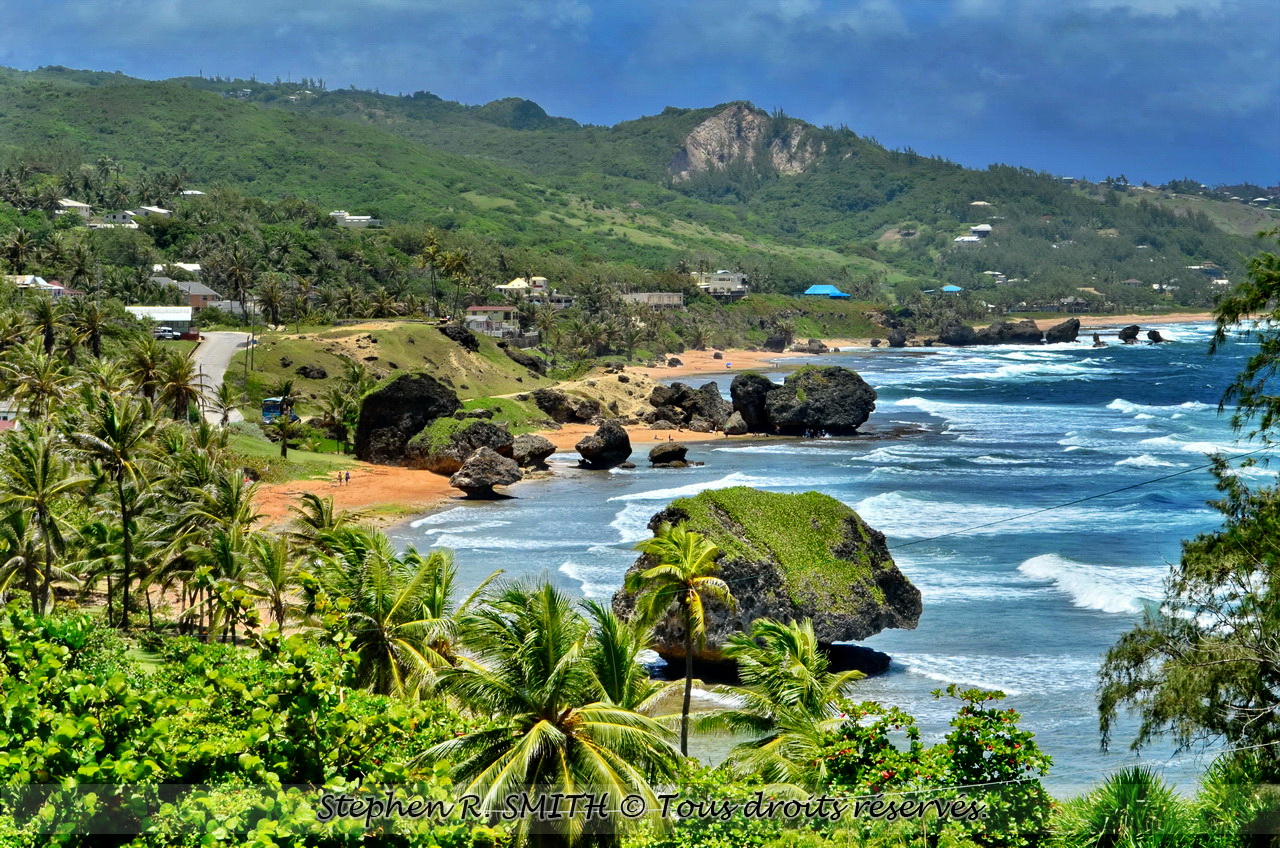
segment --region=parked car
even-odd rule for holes
[[[163,340],[177,340],[181,338],[181,333],[169,327],[162,326],[155,329],[154,334],[155,338]]]

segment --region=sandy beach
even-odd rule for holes
[[[463,499],[461,492],[449,486],[448,477],[417,469],[357,463],[352,467],[350,484],[339,486],[330,478],[263,485],[258,489],[257,504],[266,524],[278,524],[289,520],[289,509],[304,491],[334,498],[335,508],[367,512],[371,523],[387,525],[439,508],[442,504]],[[730,350],[720,351],[722,359],[714,359],[714,351],[688,351],[678,356],[682,364],[676,367],[632,368],[627,370],[656,379],[758,370],[773,370],[780,366],[803,365],[806,353]],[[1211,313],[1152,315],[1081,316],[1081,333],[1137,324],[1143,328],[1153,325],[1214,320]],[[725,440],[724,434],[687,431],[650,430],[644,426],[627,427],[634,449],[632,461],[643,463],[652,444],[670,439],[683,442]],[[576,443],[597,428],[587,424],[568,424],[554,430],[538,431],[562,452],[572,452]],[[871,339],[827,339],[826,343],[831,349],[869,348]],[[1045,330],[1070,316],[1037,320],[1037,326]],[[729,438],[760,438],[750,436]]]

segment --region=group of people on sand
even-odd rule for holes
[[[339,470],[336,474],[336,485],[341,486],[350,484],[351,475],[349,470],[344,472]]]

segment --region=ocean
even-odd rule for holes
[[[1187,792],[1213,756],[1176,752],[1166,744],[1130,752],[1132,721],[1122,725],[1109,754],[1099,750],[1095,674],[1105,651],[1161,593],[1168,567],[1180,557],[1180,541],[1218,526],[1208,454],[1238,455],[1258,446],[1235,438],[1226,415],[1216,411],[1223,391],[1254,346],[1239,338],[1214,357],[1206,354],[1211,328],[1203,324],[1160,327],[1170,344],[1091,347],[1089,341],[1063,345],[871,350],[804,358],[799,362],[850,366],[876,387],[880,400],[863,436],[843,438],[691,442],[689,457],[707,464],[689,469],[648,469],[642,460],[650,445],[634,442],[637,470],[581,471],[572,453],[552,457],[555,478],[515,486],[512,500],[456,505],[391,531],[397,544],[453,548],[466,589],[497,568],[510,575],[545,576],[581,596],[606,600],[617,590],[650,517],[673,499],[711,488],[745,485],[776,491],[820,490],[846,503],[887,536],[896,563],[924,595],[919,628],[882,632],[863,643],[893,657],[890,672],[858,683],[853,697],[896,705],[917,717],[927,741],[943,736],[955,705],[930,693],[951,683],[1002,690],[1055,764],[1046,783],[1058,794],[1074,795],[1135,760],[1155,767]],[[697,752],[710,759],[721,756],[729,741],[704,738]],[[684,379],[695,386],[716,379],[726,395],[731,374]],[[1274,479],[1270,471],[1256,467],[1241,472],[1262,483]],[[780,382],[784,367],[768,376]]]

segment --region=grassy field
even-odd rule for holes
[[[262,335],[247,382],[244,376],[244,352],[236,354],[227,377],[248,396],[251,411],[283,381],[291,378],[304,399],[299,414],[305,418],[315,409],[308,409],[308,400],[314,401],[344,373],[345,357],[363,364],[380,379],[411,371],[423,371],[453,388],[463,400],[530,391],[553,382],[533,374],[510,359],[491,338],[481,337],[479,352],[469,352],[440,333],[432,324],[379,321],[302,333],[269,333]],[[304,378],[296,372],[302,366],[320,366],[327,376],[320,379]]]
[[[316,453],[300,450],[290,450],[287,459],[281,459],[279,445],[241,432],[231,438],[231,447],[244,458],[246,465],[255,469],[265,482],[284,482],[289,480],[318,479],[330,476],[339,470],[351,467],[355,462],[355,458],[335,453]]]

